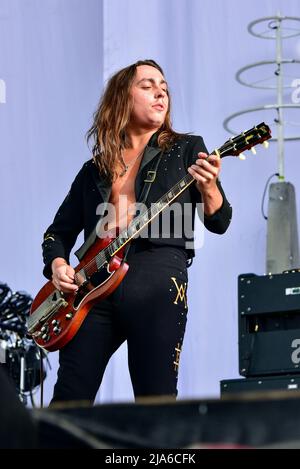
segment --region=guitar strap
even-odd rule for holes
[[[152,164],[152,169],[148,170],[147,173],[146,177],[144,180],[144,184],[140,197],[139,196],[140,200],[139,203],[146,203],[151,186],[154,181],[155,181],[158,167],[163,155],[163,151],[162,153],[161,151],[157,159],[155,160],[153,166]]]
[[[151,187],[156,178],[158,167],[163,155],[163,151],[162,150],[159,154],[158,158],[155,159],[152,165],[150,170],[147,171],[147,174],[145,179],[144,180],[144,185],[139,198],[139,203],[144,204],[146,203],[149,193]],[[125,262],[130,248],[131,242],[129,242],[126,246],[122,263]]]

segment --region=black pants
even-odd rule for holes
[[[71,400],[87,400],[94,401],[109,359],[122,343],[127,339],[129,370],[135,396],[177,395],[177,380],[179,360],[185,330],[187,311],[187,254],[183,249],[166,246],[155,246],[144,240],[137,240],[132,243],[127,260],[130,266],[128,272],[120,286],[108,297],[91,310],[76,335],[65,347],[60,350],[58,378],[56,383],[52,402]]]

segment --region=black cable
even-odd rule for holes
[[[40,367],[40,406],[42,409],[44,405],[43,401],[44,397],[44,384],[43,386],[44,377],[43,358],[43,354],[41,349],[39,349]]]
[[[269,185],[270,180],[274,177],[276,176],[279,177],[279,173],[274,173],[268,178],[265,186],[262,198],[261,209],[262,214],[264,219],[266,220],[269,218],[265,215],[264,210],[264,205],[266,192]]]

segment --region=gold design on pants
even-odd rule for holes
[[[181,351],[180,344],[179,342],[177,345],[177,347],[175,347],[176,357],[175,356],[175,361],[173,362],[174,366],[174,370],[177,371],[178,371],[180,355]]]
[[[182,302],[184,302],[184,306],[186,310],[187,308],[187,301],[186,294],[187,284],[188,283],[184,282],[179,285],[178,286],[177,280],[175,277],[171,277],[171,279],[175,285],[175,286],[177,290],[177,295],[173,304],[178,304],[178,299]]]

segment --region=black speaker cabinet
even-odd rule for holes
[[[239,367],[241,376],[258,376],[300,373],[300,271],[293,271],[288,273],[260,276],[253,274],[241,274],[238,278],[238,302],[239,324]]]
[[[220,385],[221,397],[229,394],[234,394],[242,392],[247,393],[251,392],[276,391],[300,391],[300,374],[295,374],[293,375],[264,376],[238,379],[234,379],[224,380],[220,381]]]

